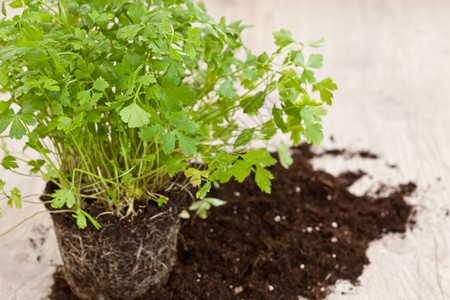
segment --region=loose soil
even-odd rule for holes
[[[323,299],[338,279],[346,279],[356,284],[365,266],[369,261],[365,254],[370,242],[379,238],[386,232],[404,233],[413,209],[403,200],[417,188],[413,182],[398,186],[387,196],[356,196],[347,189],[357,180],[366,174],[361,171],[344,173],[336,177],[325,172],[313,169],[310,160],[316,156],[306,144],[293,149],[294,165],[288,170],[277,164],[272,170],[275,177],[271,196],[260,192],[253,180],[249,179],[242,184],[231,182],[210,193],[209,197],[215,197],[228,201],[227,205],[211,210],[206,220],[199,219],[183,221],[178,244],[178,261],[165,287],[150,291],[140,300],[153,299],[297,299],[301,296],[310,299]],[[74,299],[59,269],[54,275],[55,281],[50,299]],[[358,156],[375,159],[374,155],[365,155]],[[332,155],[346,155],[343,151]]]

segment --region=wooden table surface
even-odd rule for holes
[[[355,192],[363,192],[380,182],[394,184],[411,180],[419,185],[418,192],[407,200],[419,208],[416,227],[404,235],[390,234],[371,244],[368,253],[371,263],[365,268],[360,285],[352,288],[345,282],[339,282],[328,299],[450,299],[450,218],[446,214],[450,208],[449,192],[450,174],[450,61],[450,0],[372,0],[368,1],[354,0],[204,0],[210,12],[216,18],[224,14],[229,21],[242,19],[256,27],[247,30],[244,36],[250,48],[257,52],[274,49],[271,32],[283,28],[290,29],[297,40],[306,41],[322,37],[326,39],[325,45],[318,50],[325,55],[325,64],[320,74],[333,77],[339,86],[333,106],[325,121],[324,128],[327,136],[334,135],[335,143],[326,140],[323,147],[344,147],[354,150],[368,149],[380,155],[381,159],[373,161],[334,159],[323,159],[316,161],[316,165],[333,173],[350,168],[360,168],[373,175],[374,180],[365,179],[353,188]],[[52,274],[56,265],[61,262],[48,214],[41,214],[0,239],[0,299],[45,299],[52,282]],[[15,224],[16,220],[43,210],[41,205],[27,205],[20,211],[6,209],[0,221],[0,232]],[[19,186],[25,195],[42,192],[44,183],[40,178],[24,178],[7,175],[8,186]],[[397,169],[386,168],[386,163],[397,164]],[[20,150],[20,144],[9,142],[12,146]]]

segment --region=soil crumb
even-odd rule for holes
[[[310,299],[324,299],[338,279],[346,279],[356,284],[368,260],[366,251],[370,242],[389,232],[403,233],[411,225],[412,207],[405,202],[405,197],[414,192],[416,185],[410,182],[393,189],[387,196],[356,196],[349,192],[349,186],[366,174],[362,171],[347,172],[335,177],[323,171],[314,170],[310,161],[316,156],[306,144],[292,149],[294,162],[290,169],[285,169],[278,164],[271,169],[275,178],[272,183],[272,194],[263,194],[251,178],[241,184],[233,181],[210,192],[209,197],[215,197],[228,201],[227,205],[211,210],[206,220],[197,219],[184,221],[178,245],[178,262],[165,287],[157,290],[150,290],[140,300],[163,299],[297,299],[303,297]],[[74,300],[59,268],[55,273],[55,282],[50,299],[57,300]],[[376,158],[370,152],[358,156],[370,159]],[[344,151],[331,155],[346,155]]]

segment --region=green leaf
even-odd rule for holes
[[[187,210],[183,210],[179,215],[180,218],[184,219],[188,219],[190,218],[190,214]]]
[[[105,89],[109,87],[109,84],[105,79],[101,78],[97,78],[94,83],[93,85],[93,89],[97,90],[102,92],[106,90]]]
[[[151,83],[155,83],[157,82],[155,77],[154,76],[150,74],[147,74],[142,76],[137,79],[137,82],[143,84],[145,86],[147,86],[151,84]]]
[[[44,88],[51,91],[60,91],[60,86],[59,88],[58,83],[56,80],[50,79],[46,79],[44,83]]]
[[[289,147],[283,143],[282,143],[277,147],[280,164],[287,169],[292,165],[293,161],[293,160],[289,152]]]
[[[157,201],[158,207],[161,207],[168,202],[168,198],[164,197],[159,197]]]
[[[182,132],[177,131],[176,134],[178,140],[182,151],[189,155],[193,155],[193,154],[197,153],[196,142],[193,138],[188,137],[181,133]]]
[[[265,149],[257,149],[246,152],[242,157],[244,160],[253,164],[258,165],[262,167],[267,167],[276,164],[277,160]]]
[[[124,108],[120,111],[120,115],[123,122],[128,124],[129,127],[132,128],[142,127],[146,125],[150,122],[150,119],[151,115],[140,107],[136,102],[133,102],[132,104]]]
[[[281,129],[285,133],[288,129],[287,125],[283,119],[283,110],[276,108],[276,106],[274,106],[272,110],[272,115],[275,123],[277,127]]]
[[[75,210],[75,214],[73,215],[72,216],[77,219],[77,224],[81,229],[85,229],[87,225],[87,221],[86,218],[89,219],[89,220],[97,230],[101,228],[100,224],[88,213],[79,208]]]
[[[321,68],[323,65],[323,56],[319,54],[311,54],[309,58],[306,67],[315,68]]]
[[[211,182],[208,181],[197,191],[196,196],[197,199],[203,199],[210,190],[211,188]]]
[[[163,136],[161,140],[162,144],[162,147],[165,154],[170,154],[175,148],[175,136],[176,132],[174,131],[170,131],[170,132]]]
[[[127,12],[130,17],[134,23],[138,24],[143,16],[144,16],[147,10],[142,2],[137,2],[130,5],[128,10]]]
[[[90,98],[91,98],[90,94],[90,90],[84,90],[77,93],[77,98],[80,102],[80,105],[82,105],[90,102]]]
[[[236,91],[233,86],[233,82],[228,79],[226,79],[226,81],[220,85],[219,89],[217,91],[218,96],[222,97],[226,97],[231,98],[237,95]]]
[[[238,182],[242,183],[250,174],[252,170],[252,166],[253,164],[254,163],[243,160],[237,160],[231,169],[233,175],[236,179]]]
[[[304,135],[306,139],[307,143],[311,143],[311,142],[318,146],[320,146],[323,139],[322,125],[318,123],[314,123],[312,124],[307,124],[305,130]]]
[[[311,41],[307,44],[308,46],[318,48],[316,47],[321,47],[323,43],[326,40],[323,38],[322,38],[315,40]]]
[[[41,167],[45,164],[45,160],[39,159],[37,160],[32,160],[27,163],[27,164],[33,168],[30,169],[30,173],[36,173],[40,172]]]
[[[63,116],[59,118],[58,121],[57,129],[60,130],[65,130],[69,128],[72,123],[72,118],[64,116]]]
[[[5,2],[3,1],[2,1],[1,9],[3,16],[5,16],[6,18],[7,14],[5,6]]]
[[[266,94],[263,92],[258,92],[256,95],[244,98],[242,102],[241,103],[242,108],[243,106],[244,113],[249,114],[253,114],[257,113],[260,108],[264,105],[265,97],[266,99]]]
[[[12,109],[10,109],[6,112],[8,113],[4,112],[1,114],[0,115],[0,134],[4,132],[15,118],[14,110]]]
[[[13,139],[21,139],[27,132],[25,127],[20,120],[21,119],[15,118],[11,126],[9,136]]]
[[[81,229],[85,229],[87,225],[87,221],[85,215],[84,215],[82,210],[80,209],[78,209],[74,212],[76,213],[72,215],[77,221],[77,226],[81,228]]]
[[[52,194],[52,201],[51,206],[54,208],[60,208],[64,206],[65,203],[69,209],[70,208],[73,207],[76,202],[75,196],[74,195],[71,189],[60,189],[58,190]]]
[[[271,179],[273,179],[274,178],[271,172],[258,165],[256,167],[255,177],[255,181],[260,189],[264,192],[270,194],[271,192]]]
[[[139,136],[142,140],[147,141],[152,141],[157,137],[163,136],[164,132],[165,134],[165,129],[159,124],[155,124],[151,126],[144,128],[140,131]]]
[[[0,179],[0,190],[3,190],[6,184],[3,180]]]
[[[199,186],[201,183],[203,178],[207,179],[209,176],[209,171],[204,171],[193,168],[188,168],[184,173],[186,177],[186,178],[190,178],[190,179],[189,183],[193,186]]]
[[[134,38],[142,28],[141,25],[135,24],[134,25],[130,25],[122,27],[117,31],[117,38],[119,39],[128,41],[134,39]]]
[[[22,208],[22,197],[20,192],[17,188],[13,188],[10,192],[11,193],[9,197],[8,204],[11,207]]]
[[[235,142],[234,143],[234,148],[237,148],[241,146],[246,145],[251,141],[253,137],[254,129],[244,129],[237,138]]]
[[[217,207],[225,205],[227,202],[217,198],[209,197],[207,197],[202,200],[205,201],[212,205],[212,206]]]
[[[2,159],[1,164],[6,170],[9,170],[14,169],[19,167],[16,161],[16,158],[12,156],[8,155]]]
[[[290,31],[283,29],[281,30],[273,33],[273,35],[275,39],[275,43],[276,45],[281,47],[285,47],[290,44],[295,42]]]
[[[303,53],[300,51],[296,53],[296,57],[294,58],[294,62],[297,66],[298,65],[302,67],[305,67],[305,61]]]
[[[43,39],[43,35],[41,31],[41,30],[27,22],[21,22],[21,31],[22,35],[26,40],[31,41],[42,41]]]
[[[337,86],[333,81],[331,78],[326,78],[320,82],[313,84],[312,91],[319,91],[321,99],[330,106],[332,103],[333,95],[332,91],[333,91],[337,90]]]

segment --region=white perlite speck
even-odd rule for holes
[[[278,215],[274,217],[274,221],[277,222],[279,222],[281,219],[282,218]]]
[[[338,239],[336,237],[332,237],[331,240],[332,243],[334,243],[338,242]]]
[[[331,225],[333,228],[338,228],[338,224],[336,222],[332,222]]]
[[[273,291],[274,289],[275,288],[271,285],[268,286],[269,291]]]

